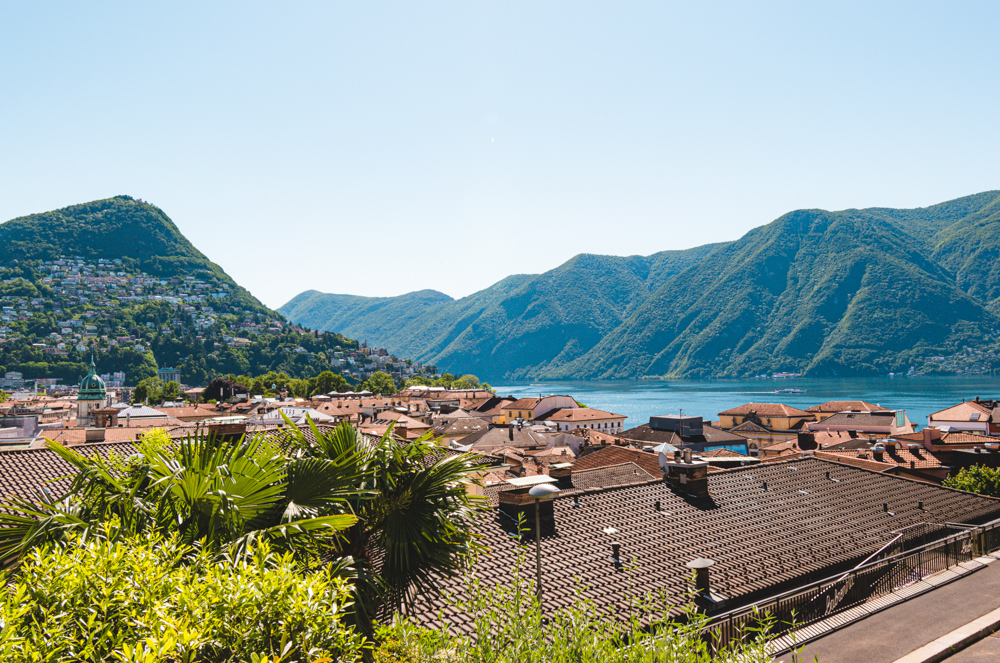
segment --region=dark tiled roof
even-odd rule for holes
[[[69,486],[72,477],[76,472],[75,468],[61,459],[58,455],[48,449],[28,449],[0,451],[0,497],[5,499],[16,496],[25,499],[36,499],[44,494],[54,499],[61,498]],[[120,442],[118,443],[105,443],[74,447],[74,451],[87,455],[98,453],[105,458],[113,452],[128,457],[136,452],[135,442]]]
[[[745,443],[747,438],[731,432],[705,424],[703,428],[703,434],[699,436],[681,436],[672,431],[665,431],[653,429],[647,423],[619,433],[619,437],[635,441],[657,444],[666,442],[675,446],[681,446],[686,443],[705,443],[710,444]]]
[[[508,427],[497,427],[477,431],[461,439],[460,443],[464,446],[472,444],[474,451],[485,450],[502,447],[519,447],[526,448],[545,447],[549,436],[531,431],[526,428],[520,429]]]
[[[849,426],[857,430],[862,430],[867,427],[889,427],[895,424],[895,411],[877,411],[875,412],[854,412],[836,413],[819,422],[809,423],[809,429],[820,430],[830,426]]]
[[[571,478],[574,488],[584,489],[603,488],[618,486],[634,483],[645,483],[657,477],[649,473],[633,462],[586,470],[574,471]]]
[[[688,588],[689,571],[683,564],[701,556],[716,561],[711,573],[712,590],[727,596],[731,608],[851,567],[890,541],[896,529],[924,522],[982,523],[1000,516],[1000,501],[811,458],[723,471],[709,475],[710,498],[693,498],[676,492],[662,480],[578,494],[579,506],[570,495],[554,499],[554,519],[543,518],[541,542],[546,611],[564,607],[576,601],[575,589],[596,603],[594,608],[628,616],[630,603],[651,591],[663,590],[679,601]],[[523,539],[528,549],[518,547],[515,521],[499,509],[492,509],[476,528],[491,551],[478,560],[473,571],[485,587],[509,584],[517,555],[527,554],[527,572],[534,573],[533,542],[530,534]],[[420,601],[414,613],[424,624],[436,624],[436,612],[447,605],[440,596]],[[471,615],[449,609],[444,618],[454,628],[468,631]],[[462,593],[463,580],[454,578],[438,581],[442,591]],[[611,541],[620,542],[624,568],[617,569],[611,558]],[[618,532],[605,534],[609,526]]]

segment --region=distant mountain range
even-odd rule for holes
[[[448,369],[459,366],[485,379],[587,379],[743,377],[785,370],[817,376],[851,376],[909,372],[975,372],[994,369],[1000,321],[1000,191],[991,191],[919,209],[796,210],[731,242],[642,256],[620,257],[583,254],[544,274],[512,276],[458,301],[430,289],[387,299],[304,291],[278,310],[290,320],[316,329],[336,331]]]

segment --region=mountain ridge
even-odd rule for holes
[[[379,300],[390,314],[366,308],[367,298],[352,298],[350,311],[315,290],[298,296],[277,310],[292,319],[318,329],[343,329],[447,369],[453,362],[489,379],[619,379],[649,377],[740,377],[785,370],[817,375],[874,375],[922,367],[930,356],[953,356],[965,347],[992,347],[1000,320],[1000,273],[986,257],[1000,249],[1000,191],[988,191],[922,208],[906,209],[796,210],[749,231],[738,240],[643,256],[617,257],[583,253],[542,274],[522,276],[514,286],[496,290],[507,279],[467,297],[419,309],[411,305],[413,293]],[[446,321],[452,333],[448,337],[420,334]]]

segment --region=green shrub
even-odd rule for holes
[[[712,639],[703,635],[709,619],[696,610],[689,597],[647,596],[643,599],[621,604],[617,614],[600,610],[584,593],[585,587],[578,582],[577,594],[571,606],[543,616],[534,592],[534,582],[529,580],[534,562],[527,563],[527,550],[522,550],[511,572],[510,582],[504,585],[485,585],[472,574],[467,577],[462,597],[448,597],[449,605],[438,618],[439,623],[445,623],[444,614],[464,614],[470,618],[470,634],[457,636],[446,628],[434,629],[420,627],[398,614],[392,625],[382,627],[376,634],[378,645],[373,654],[377,663],[771,663],[770,644],[774,638],[769,632],[774,620],[761,617],[761,627],[745,631],[742,643],[728,647],[716,646]],[[792,661],[798,661],[798,652],[792,652]]]
[[[956,475],[949,477],[943,482],[943,486],[994,497],[1000,497],[1000,468],[991,468],[979,465],[974,465],[970,467],[961,469]]]
[[[118,535],[116,524],[105,525],[104,537],[81,538],[74,533],[64,541],[34,549],[8,577],[0,604],[0,660],[18,663],[22,661],[114,661],[132,663],[213,661],[295,662],[352,661],[359,659],[365,642],[343,622],[350,607],[350,585],[327,570],[303,570],[290,555],[272,553],[266,541],[254,540],[242,558],[214,557],[152,532],[132,538]]]

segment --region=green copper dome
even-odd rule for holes
[[[105,400],[107,396],[106,386],[104,382],[100,377],[96,375],[96,367],[92,357],[89,374],[82,380],[79,390],[78,400],[93,400],[91,401]]]

